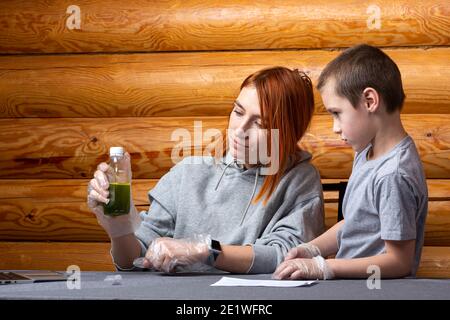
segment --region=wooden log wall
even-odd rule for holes
[[[233,101],[239,92],[239,85],[248,74],[265,67],[280,65],[305,70],[315,83],[324,66],[344,48],[363,42],[382,47],[400,67],[407,97],[402,117],[407,130],[415,140],[425,169],[430,197],[429,211],[425,233],[425,248],[419,275],[429,277],[450,277],[450,50],[450,4],[446,1],[431,0],[423,1],[320,1],[288,0],[284,2],[235,0],[226,1],[174,0],[154,1],[132,0],[123,3],[107,0],[64,1],[23,0],[0,2],[0,269],[65,269],[68,265],[77,264],[84,270],[112,270],[108,238],[86,206],[86,187],[98,163],[106,160],[110,145],[124,145],[132,156],[134,199],[139,209],[148,210],[147,192],[173,165],[170,154],[178,141],[172,141],[171,134],[178,128],[185,128],[195,135],[195,126],[201,121],[204,133],[209,128],[225,129]],[[325,183],[346,180],[350,175],[353,152],[332,133],[332,118],[325,112],[319,93],[315,92],[316,110],[311,127],[300,145],[311,153]],[[337,192],[325,192],[326,227],[333,225],[337,216]],[[208,140],[201,144],[194,148],[200,152]]]
[[[1,1],[0,6],[0,24],[2,28],[2,38],[0,50],[7,53],[27,53],[146,52],[173,51],[297,49],[349,47],[358,42],[366,42],[378,46],[434,46],[449,45],[448,18],[450,11],[446,0],[428,0],[424,1],[404,0],[395,1],[387,0],[367,1],[349,0],[345,1],[333,0],[285,0],[281,2],[261,0],[256,3],[250,0],[207,1],[197,0],[162,0],[152,1],[134,0],[123,3],[109,0],[80,0],[75,2],[60,0],[31,0],[27,1]]]

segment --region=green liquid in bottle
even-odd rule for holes
[[[109,200],[108,204],[104,204],[104,214],[112,216],[117,216],[121,215],[128,214],[130,210],[130,183],[110,183],[109,190]]]

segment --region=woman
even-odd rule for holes
[[[311,81],[306,74],[282,67],[276,67],[259,71],[247,77],[242,84],[240,93],[234,103],[229,120],[226,151],[213,157],[188,157],[173,167],[149,193],[150,210],[139,215],[133,205],[129,215],[113,218],[103,215],[102,203],[107,202],[108,184],[104,173],[108,167],[105,163],[100,164],[89,185],[87,202],[111,238],[113,259],[118,270],[132,270],[134,258],[145,256],[144,263],[145,267],[172,273],[178,266],[209,265],[221,270],[239,273],[272,273],[289,249],[315,238],[324,231],[323,196],[319,173],[310,163],[311,155],[299,148],[298,143],[307,129],[314,111],[314,101]],[[270,158],[265,159],[254,151],[263,146],[271,148]]]

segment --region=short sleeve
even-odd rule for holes
[[[412,185],[401,174],[395,173],[383,177],[377,184],[375,190],[375,197],[380,219],[381,231],[381,238],[384,240],[409,240],[416,239],[416,218],[418,210],[418,204]]]

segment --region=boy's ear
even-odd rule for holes
[[[373,113],[378,110],[380,103],[380,98],[378,93],[374,88],[368,87],[363,91],[363,105],[367,110],[369,113]]]

